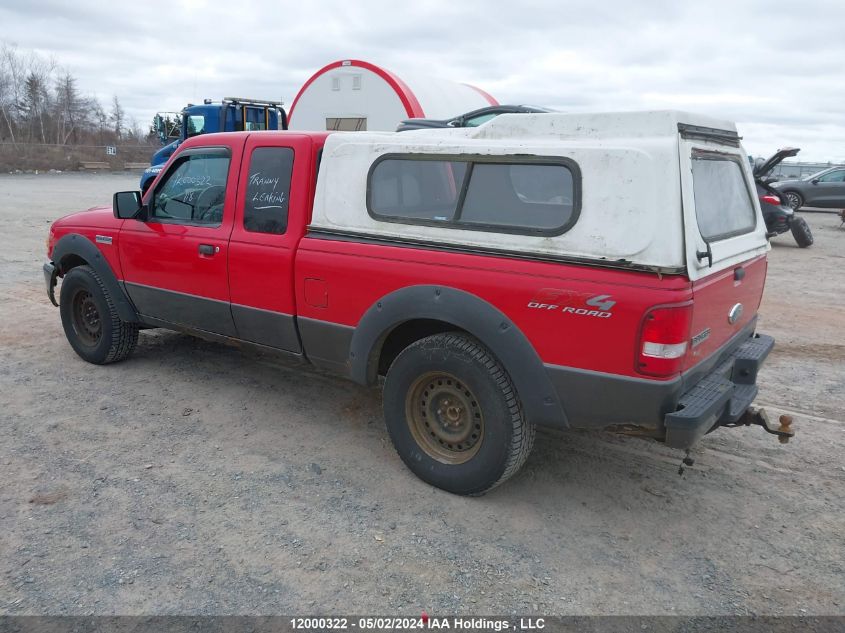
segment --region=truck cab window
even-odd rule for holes
[[[266,124],[265,113],[265,109],[253,108],[246,108],[246,120],[244,123],[244,131],[259,131],[268,129]]]
[[[188,117],[187,122],[187,137],[190,137],[205,133],[205,117],[202,115],[193,115]]]
[[[151,212],[151,219],[175,223],[218,225],[222,223],[228,169],[230,160],[228,155],[223,153],[214,154],[191,154],[185,157],[170,171],[165,180],[155,192]]]
[[[287,227],[290,189],[294,155],[293,150],[289,148],[271,147],[255,148],[251,156],[244,207],[244,228],[251,232],[278,234],[285,234]]]

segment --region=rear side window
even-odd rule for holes
[[[692,157],[692,169],[695,206],[697,221],[701,235],[707,241],[715,241],[750,232],[756,227],[756,214],[739,160],[722,154],[695,152]]]
[[[378,161],[370,171],[368,206],[371,216],[380,220],[499,232],[558,235],[569,229],[577,221],[579,174],[576,164],[562,159],[552,159],[548,162],[507,162],[489,159],[441,160],[426,158],[401,158],[387,157]]]
[[[287,228],[290,187],[294,156],[293,150],[289,148],[267,147],[255,149],[251,155],[244,208],[244,227],[247,231],[260,233],[281,234],[285,233]]]

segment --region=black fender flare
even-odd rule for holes
[[[381,298],[365,312],[355,329],[350,345],[349,365],[351,380],[367,386],[377,381],[378,357],[382,342],[398,325],[416,319],[428,319],[446,322],[471,334],[489,348],[506,369],[515,385],[528,419],[539,425],[561,427],[569,426],[561,401],[546,371],[542,360],[523,332],[499,309],[474,294],[450,287],[427,285],[404,287]]]
[[[76,256],[86,261],[89,266],[97,273],[111,296],[118,314],[123,321],[130,322],[139,322],[139,317],[133,305],[108,262],[94,243],[81,234],[71,233],[59,239],[54,246],[52,253],[52,260],[63,276],[68,270],[62,262],[69,256]]]

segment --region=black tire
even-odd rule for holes
[[[525,416],[516,390],[506,371],[486,348],[475,339],[461,333],[442,333],[419,340],[402,351],[389,368],[384,387],[384,411],[388,432],[403,462],[421,479],[444,490],[460,495],[481,495],[513,476],[527,459],[534,443],[535,427]]]
[[[106,364],[123,360],[133,351],[137,343],[139,328],[137,324],[122,321],[118,315],[111,297],[96,272],[90,266],[82,265],[72,269],[64,276],[60,293],[60,310],[62,323],[67,339],[74,350],[82,359],[95,364]]]
[[[800,217],[793,217],[790,226],[792,234],[800,248],[806,248],[813,244],[814,240],[810,227],[804,218]]]
[[[784,199],[785,197],[786,204],[794,210],[799,210],[804,203],[803,197],[798,192],[794,191],[786,191],[783,195]]]

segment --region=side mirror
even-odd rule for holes
[[[814,179],[810,182],[814,185],[817,185],[819,183],[819,179]]]
[[[139,217],[143,209],[141,194],[139,191],[128,191],[124,192],[118,192],[113,195],[113,212],[116,219],[131,219]]]
[[[165,123],[162,116],[157,113],[154,118],[154,125],[159,139],[162,145],[166,144],[166,139],[167,137],[165,127]]]

